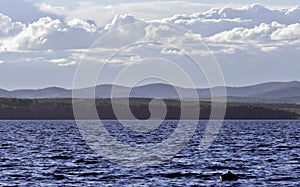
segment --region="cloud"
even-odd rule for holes
[[[20,22],[15,22],[8,16],[0,14],[0,18],[1,22],[0,27],[0,49],[3,51],[29,51],[50,50],[59,51],[64,54],[66,50],[74,51],[80,49],[87,49],[91,47],[92,43],[106,34],[110,33],[108,38],[102,41],[101,45],[96,47],[101,48],[101,55],[109,54],[111,50],[124,45],[125,43],[137,41],[157,41],[163,44],[169,44],[175,46],[166,46],[162,49],[150,49],[145,50],[145,46],[135,49],[136,55],[141,52],[145,55],[182,55],[184,50],[193,51],[194,54],[207,54],[206,49],[199,49],[197,45],[201,40],[206,42],[215,54],[227,55],[231,57],[237,53],[243,52],[252,54],[277,52],[286,45],[298,45],[291,41],[300,38],[300,24],[295,22],[300,11],[299,8],[276,10],[269,9],[257,4],[239,8],[214,8],[202,13],[196,13],[188,15],[177,15],[159,20],[153,20],[147,21],[128,14],[123,15],[119,14],[115,15],[112,21],[103,26],[97,26],[96,21],[78,19],[78,18],[62,20],[49,17],[43,17],[33,22],[26,25]],[[76,65],[74,58],[65,58],[63,54],[60,58],[49,58],[48,62],[60,65]],[[67,11],[65,8],[49,6],[46,4],[39,4],[40,10],[53,13],[57,10],[56,14],[62,14]],[[189,31],[183,36],[176,33],[177,26],[181,26]],[[136,25],[126,26],[126,28],[115,31],[115,28],[134,23],[140,23]],[[86,6],[92,8],[93,3],[81,3],[81,6]],[[156,5],[162,2],[151,2],[149,6]],[[112,9],[118,7],[119,5],[105,8]],[[92,56],[91,61],[97,58]],[[135,6],[141,6],[138,2]]]
[[[104,26],[113,19],[116,14],[124,15],[126,14],[130,14],[136,17],[147,20],[151,20],[160,19],[171,16],[175,14],[191,14],[197,11],[204,11],[209,9],[213,7],[213,5],[209,5],[205,4],[195,3],[184,1],[149,1],[145,2],[141,2],[121,3],[113,5],[104,6],[96,3],[90,2],[81,2],[79,7],[69,11],[65,14],[68,21],[74,18],[77,18],[85,20],[93,20],[100,26]]]
[[[68,60],[64,58],[59,58],[61,59],[54,59],[50,60],[50,62],[58,64],[62,64],[67,62]]]
[[[0,58],[3,64],[18,64],[23,65],[27,63],[32,65],[35,64],[41,66],[44,64],[46,66],[57,66],[62,67],[73,66],[77,64],[79,58],[78,54],[79,55],[77,51],[71,51],[73,50],[67,51],[62,51],[64,52],[57,50],[58,51],[47,50],[44,50],[40,51],[20,51],[10,52],[6,51],[4,52],[0,52]]]
[[[23,50],[57,50],[74,49],[87,48],[98,38],[100,33],[95,25],[82,20],[75,19],[70,21],[66,23],[58,19],[53,19],[49,17],[43,17],[37,21],[30,24],[26,27],[22,27],[21,31],[14,35],[14,37],[10,39],[3,40],[2,50],[10,50],[14,51]]]
[[[212,36],[221,32],[231,30],[238,27],[245,28],[251,28],[259,25],[262,23],[270,24],[274,22],[285,25],[294,24],[299,22],[300,11],[299,7],[288,9],[280,9],[272,10],[258,4],[252,4],[254,5],[245,6],[241,8],[223,7],[225,8],[214,8],[207,11],[203,13],[197,13],[189,15],[174,15],[173,17],[169,18],[162,19],[162,22],[174,24],[181,26],[187,29],[206,37]]]
[[[269,53],[267,52],[270,52],[277,51],[278,49],[278,47],[272,46],[263,46],[265,47],[261,47],[261,51]]]
[[[271,34],[279,28],[281,28],[285,26],[275,22],[270,23],[272,24],[262,23],[257,26],[252,27],[254,28],[249,28],[237,27],[231,30],[222,32],[215,35],[209,38],[207,41],[212,42],[219,42],[217,43],[226,42],[234,42],[238,43],[253,42],[267,42],[271,40]]]
[[[271,24],[262,23],[259,25],[252,28],[248,28],[238,27],[228,31],[225,31],[204,39],[208,44],[210,46],[211,46],[215,53],[220,53],[225,54],[228,52],[232,54],[237,54],[237,49],[242,50],[251,54],[259,54],[259,50],[265,53],[280,52],[279,48],[284,48],[294,46],[295,50],[300,43],[300,24],[283,25],[276,22],[272,22]]]
[[[299,40],[300,38],[300,24],[298,23],[294,24],[292,24],[285,27],[278,28],[275,32],[272,33],[271,38],[273,40]]]
[[[0,36],[7,37],[12,35],[13,39],[2,40],[1,50],[50,50],[82,49],[89,48],[92,43],[105,34],[123,25],[140,22],[145,25],[138,28],[132,28],[128,33],[122,32],[117,33],[124,35],[124,40],[118,41],[114,41],[112,36],[105,44],[105,47],[115,47],[125,42],[139,38],[144,37],[144,40],[156,40],[163,41],[166,37],[170,43],[172,39],[176,41],[176,36],[169,36],[171,27],[167,26],[157,26],[161,23],[164,23],[177,25],[191,31],[191,37],[186,37],[186,40],[196,38],[196,40],[202,37],[210,44],[229,42],[242,43],[248,42],[253,43],[267,42],[273,40],[292,39],[298,37],[298,23],[293,23],[298,21],[298,16],[300,12],[299,8],[276,10],[272,10],[257,4],[238,8],[214,8],[202,13],[196,13],[188,15],[176,15],[165,19],[150,21],[144,20],[128,14],[123,15],[119,14],[115,15],[111,22],[102,27],[97,25],[94,21],[75,18],[63,20],[49,17],[43,17],[27,25],[27,26],[19,22],[14,22],[8,16],[0,15],[0,19],[2,20]],[[53,12],[57,10],[56,14],[62,14],[66,12],[72,13],[73,12],[61,7],[56,7],[45,4],[38,4],[40,10]],[[86,7],[85,11],[87,11],[95,5],[96,11],[100,6],[93,3],[85,3],[81,3],[80,7]],[[190,3],[184,4],[183,2],[171,3],[165,2],[165,5],[175,6],[180,4],[189,7]],[[150,7],[159,6],[163,2],[151,2],[146,4]],[[125,5],[129,7],[138,7],[142,4],[146,3],[131,3]],[[106,9],[114,9],[118,10],[119,5],[113,6],[105,6]],[[233,46],[230,50],[222,50],[226,53],[233,53]],[[203,6],[201,3],[196,6]],[[283,27],[287,24],[287,28]],[[91,13],[84,15],[90,15]]]
[[[184,55],[186,52],[182,49],[175,49],[177,48],[172,49],[168,48],[170,49],[166,48],[163,48],[161,51],[162,55],[163,54],[171,55],[169,54],[174,55]]]
[[[24,11],[8,11],[13,8],[11,1],[0,1],[0,8],[0,78],[6,78],[12,75],[18,74],[17,78],[13,77],[12,80],[18,80],[7,87],[21,87],[25,85],[33,87],[44,85],[71,85],[76,66],[81,59],[88,62],[103,63],[108,59],[113,52],[118,52],[123,44],[133,43],[112,59],[110,66],[107,80],[121,68],[134,63],[141,63],[153,56],[175,62],[191,69],[184,54],[189,52],[194,55],[205,56],[213,52],[220,64],[227,80],[234,84],[240,80],[240,76],[249,75],[246,81],[253,82],[275,79],[279,75],[285,77],[299,78],[299,70],[300,28],[299,18],[300,14],[300,8],[296,7],[288,9],[272,9],[256,4],[238,8],[232,7],[214,8],[207,10],[212,6],[181,1],[161,1],[128,3],[109,6],[100,6],[94,3],[81,3],[78,8],[70,9],[42,4],[28,6],[24,4]],[[109,33],[109,37],[92,47],[94,42]],[[187,30],[186,34],[176,33],[179,26]],[[202,41],[206,42],[211,51],[200,45]],[[113,32],[117,27],[127,25],[125,28]],[[37,77],[44,77],[44,80],[36,82]],[[145,41],[145,44],[135,44],[140,41]],[[127,26],[133,23],[140,23],[136,25]],[[191,76],[194,72],[188,72]]]
[[[68,13],[67,8],[63,7],[55,6],[49,5],[51,4],[41,3],[36,3],[35,5],[40,11],[48,14],[59,15],[63,17]]]
[[[36,21],[42,17],[46,17],[46,16],[50,17],[54,19],[63,19],[60,15],[42,11],[30,1],[28,0],[1,0],[0,3],[0,13],[4,13],[3,14],[8,16],[15,22],[21,22],[27,24],[31,23],[35,21]]]
[[[143,45],[130,48],[112,61],[112,65],[122,66],[141,62],[146,58],[155,56],[159,58],[165,58],[177,62],[181,62],[185,61],[183,57],[190,51],[193,55],[206,56],[213,52],[218,60],[222,62],[232,62],[245,61],[249,60],[251,56],[256,55],[258,59],[263,58],[263,55],[274,53],[284,53],[286,46],[297,46],[290,39],[297,37],[297,30],[299,25],[295,24],[287,25],[274,21],[270,23],[260,23],[255,26],[254,21],[248,19],[250,15],[244,13],[248,11],[254,12],[255,6],[248,7],[235,9],[213,9],[205,13],[201,13],[189,15],[178,15],[161,20],[147,21],[128,14],[124,15],[117,14],[111,22],[102,27],[97,26],[95,22],[88,20],[87,21],[75,18],[67,21],[45,17],[27,25],[20,23],[11,21],[9,17],[2,15],[4,25],[10,30],[19,32],[5,32],[15,34],[7,35],[4,34],[5,38],[0,39],[0,49],[5,52],[13,51],[21,53],[13,58],[9,55],[11,59],[3,59],[4,63],[11,62],[29,62],[50,63],[60,67],[64,67],[75,66],[81,58],[87,61],[99,63],[104,63],[112,52],[127,43],[142,41],[157,41],[168,46]],[[97,46],[90,46],[96,41],[107,33],[111,34]],[[182,35],[176,32],[177,26],[182,26],[190,31]],[[207,43],[211,51],[199,45],[203,40]],[[232,15],[234,13],[242,17],[232,16],[218,18],[219,15]],[[126,28],[110,33],[119,27],[128,24]],[[44,54],[39,56],[33,53],[26,53],[26,51],[34,51]],[[259,11],[263,11],[267,12],[272,11],[261,8],[255,8]],[[283,12],[295,13],[296,9],[291,10],[284,10]],[[140,23],[136,25],[129,25],[133,23]],[[88,49],[91,47],[97,47],[94,49]],[[219,31],[215,34],[211,34],[217,31]],[[254,27],[250,27],[253,23]]]
[[[111,22],[111,23],[106,24],[104,28],[106,30],[112,30],[116,29],[125,25],[134,23],[141,22],[141,21],[132,15],[128,14],[123,15],[117,14],[116,14],[112,21]]]
[[[300,11],[299,7],[287,9],[271,9],[259,4],[254,4],[241,7],[241,4],[228,4],[232,7],[225,6],[220,3],[216,5],[210,4],[205,4],[183,1],[156,1],[138,2],[122,3],[111,5],[100,5],[95,2],[87,1],[80,2],[78,7],[68,10],[62,7],[53,6],[43,3],[38,3],[36,4],[40,11],[59,15],[63,15],[69,21],[75,18],[86,20],[94,20],[100,27],[104,26],[113,19],[116,14],[124,15],[126,14],[130,14],[140,19],[151,20],[162,20],[166,22],[180,25],[196,33],[206,36],[210,36],[219,32],[232,29],[238,26],[250,28],[261,23],[266,23],[277,22],[283,24],[290,24],[297,23],[300,15]],[[216,8],[217,5],[221,8]],[[148,9],[145,11],[145,6]]]
[[[53,20],[49,17],[44,17],[33,23],[28,25],[25,29],[13,38],[11,42],[7,42],[7,47],[8,49],[17,50],[32,50],[41,49],[49,39],[49,38],[46,37],[52,32],[58,31],[62,31],[61,26],[62,28],[61,23],[62,24],[60,20]]]
[[[25,27],[25,25],[19,22],[13,22],[11,18],[5,15],[0,13],[0,38],[14,36],[22,31]]]
[[[71,61],[67,63],[58,63],[58,66],[63,66],[63,67],[76,65],[77,64],[76,61]]]
[[[92,22],[85,21],[75,18],[74,19],[68,22],[67,23],[68,27],[69,25],[71,29],[72,28],[80,29],[84,30],[88,32],[97,32],[98,30],[97,26]]]

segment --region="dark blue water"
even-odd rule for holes
[[[159,165],[141,168],[124,167],[106,160],[95,154],[93,150],[86,144],[79,132],[74,121],[0,121],[0,186],[8,185],[29,186],[150,186],[273,186],[300,186],[300,121],[226,121],[223,126],[219,135],[210,148],[201,154],[198,150],[199,140],[206,125],[205,120],[199,123],[198,128],[189,144],[173,158]],[[168,136],[176,125],[176,121],[167,121],[162,125],[166,131],[162,130],[151,133],[144,137],[138,136],[119,136],[127,132],[114,121],[106,121],[109,130],[116,138],[129,144],[134,144],[135,141],[143,141],[147,143],[155,143]],[[238,174],[240,179],[236,182],[219,182],[219,175],[228,170]]]

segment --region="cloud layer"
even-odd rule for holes
[[[177,2],[190,11],[195,13],[176,15],[162,15],[170,17],[157,19],[155,8],[162,5],[175,6],[174,4],[165,2],[152,2],[147,4],[152,11],[141,12],[143,3],[136,3],[126,4],[126,9],[120,5],[110,6],[97,6],[92,3],[82,3],[78,9],[70,10],[63,7],[56,7],[45,4],[28,5],[24,6],[33,11],[33,15],[23,19],[18,15],[9,11],[9,8],[0,8],[0,65],[11,63],[37,63],[60,67],[75,66],[80,58],[88,54],[84,54],[93,43],[106,34],[121,26],[134,23],[141,23],[127,32],[119,32],[124,40],[115,41],[113,36],[104,43],[100,52],[104,57],[106,52],[115,49],[124,42],[137,39],[141,41],[156,41],[180,44],[179,49],[170,47],[162,49],[152,48],[148,46],[137,47],[126,56],[118,59],[116,63],[121,65],[139,62],[143,57],[155,54],[161,57],[167,57],[174,61],[174,56],[181,56],[187,50],[193,50],[191,44],[203,41],[208,45],[225,71],[229,71],[230,64],[236,64],[236,70],[243,64],[267,63],[273,62],[279,70],[283,67],[288,55],[292,67],[300,67],[296,63],[300,56],[300,6],[288,9],[272,9],[256,4],[238,8],[229,7],[215,8],[199,13],[196,9],[206,9],[210,6],[194,3],[195,8],[182,2]],[[183,38],[176,36],[172,30],[172,25],[179,26],[187,30],[188,34]],[[103,19],[97,16],[99,11],[105,11],[109,15]],[[124,13],[134,12],[138,15],[144,15],[144,18]],[[100,20],[110,20],[111,15],[115,15],[111,21],[104,23]],[[98,58],[89,53],[91,60]],[[193,52],[199,54],[203,52],[199,50]],[[182,50],[182,46],[190,48]],[[292,77],[297,79],[297,74]],[[268,67],[266,64],[260,67]],[[241,71],[245,69],[240,67]]]
[[[191,31],[195,34],[199,34],[209,42],[223,42],[236,41],[240,40],[242,42],[255,40],[263,42],[271,40],[281,41],[282,40],[299,39],[299,26],[300,8],[273,10],[267,8],[261,5],[256,4],[239,8],[232,8],[228,7],[216,9],[212,9],[203,13],[196,13],[189,15],[177,15],[159,20],[153,21],[159,23],[165,23],[177,25]],[[116,15],[113,20],[102,27],[96,25],[97,20],[92,21],[90,20],[86,21],[75,18],[71,20],[65,21],[61,19],[56,19],[50,16],[40,18],[33,22],[26,25],[20,22],[14,22],[8,15],[0,14],[1,26],[0,36],[3,42],[6,38],[14,38],[12,43],[0,47],[13,50],[48,49],[71,49],[86,48],[104,33],[108,30],[112,30],[120,26],[132,23],[139,22],[150,23],[142,19],[127,15]],[[45,9],[46,5],[42,3],[43,11]],[[90,4],[84,4],[81,6],[86,6]]]

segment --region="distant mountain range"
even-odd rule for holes
[[[273,82],[241,87],[226,87],[228,101],[233,102],[269,103],[300,103],[300,82],[296,81],[291,82]],[[166,84],[148,84],[150,85],[139,86],[131,89],[131,88],[122,86],[104,85],[96,86],[95,93],[97,98],[110,98],[111,96],[112,88],[114,88],[115,93],[114,97],[120,98],[127,97],[126,93],[130,92],[130,97],[135,98],[150,98],[173,99],[178,99],[179,97],[174,87]],[[72,98],[72,90],[55,87],[48,87],[50,88],[38,89],[36,90],[26,89],[10,91],[0,89],[0,98]],[[207,88],[203,89],[197,89],[198,95],[201,100],[210,100],[210,89]],[[192,89],[176,87],[182,94],[181,98],[183,98],[187,100],[191,98]],[[77,90],[83,98],[92,88],[86,88]],[[221,87],[215,87],[216,91]],[[219,95],[221,98],[223,95]]]

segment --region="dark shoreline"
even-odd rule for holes
[[[0,98],[0,120],[74,120],[74,117],[72,105],[72,99],[68,98],[64,99],[26,99],[4,98]],[[227,103],[227,108],[225,118],[227,120],[296,120],[300,119],[300,105],[294,104],[275,104],[239,103]],[[152,99],[144,98],[145,99],[133,98],[130,101],[130,108],[132,112],[137,119],[149,119],[150,115],[149,108],[149,104]],[[112,108],[111,101],[110,99],[97,99],[96,104],[98,113],[101,119],[106,120],[113,120],[117,119]],[[176,100],[164,100],[167,107],[166,120],[176,120],[180,119],[181,110],[180,105],[180,101]],[[201,111],[198,119],[186,117],[182,120],[205,120],[209,119],[211,108],[211,103],[204,101],[200,103]],[[76,103],[80,105],[83,109],[90,107],[93,100],[83,99],[76,99]],[[185,106],[192,112],[196,103],[192,101],[184,101]],[[121,109],[124,105],[124,99],[114,99],[114,101]],[[94,120],[96,119],[87,115],[79,119],[86,120]],[[125,115],[121,118],[124,120],[131,120],[133,119]],[[162,108],[161,104],[158,104],[153,107]]]

